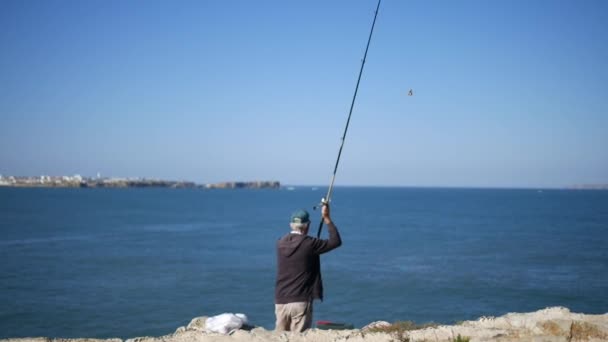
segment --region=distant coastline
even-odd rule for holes
[[[608,190],[608,184],[582,184],[580,185],[576,185],[568,187],[568,189],[579,190]]]
[[[146,188],[150,187],[159,188],[192,188],[215,189],[278,189],[282,186],[279,181],[260,181],[228,182],[201,184],[189,181],[178,181],[138,178],[119,178],[83,177],[79,175],[69,176],[40,176],[34,177],[4,176],[0,176],[0,187],[55,188]]]
[[[293,186],[283,185],[278,181],[271,180],[261,181],[232,181],[213,183],[197,183],[190,181],[180,181],[142,178],[126,178],[90,177],[83,177],[79,175],[69,176],[6,176],[0,175],[0,187],[50,188],[144,188],[148,187],[155,188],[189,188],[212,189],[279,189],[283,187],[288,190],[293,190],[297,187],[311,188],[316,191],[320,185],[303,185]],[[404,188],[435,189],[485,189],[534,190],[540,192],[544,190],[608,190],[608,183],[604,184],[578,184],[559,187],[487,187],[465,186],[405,186],[401,185],[391,186],[382,185],[378,186],[372,185],[341,185],[351,187],[371,187]]]

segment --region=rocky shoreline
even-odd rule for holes
[[[119,339],[99,339],[81,338],[77,339],[47,338],[13,338],[0,340],[0,342],[224,342],[266,341],[283,342],[337,341],[434,341],[438,342],[471,341],[494,341],[498,342],[517,341],[608,341],[608,313],[601,315],[574,313],[564,307],[553,307],[529,313],[511,313],[498,317],[482,317],[474,321],[466,321],[456,325],[445,325],[416,330],[396,332],[388,329],[384,330],[376,328],[391,325],[386,322],[374,322],[362,329],[346,330],[326,330],[312,329],[302,333],[279,333],[259,328],[248,330],[237,330],[228,335],[205,332],[206,317],[196,317],[186,326],[177,328],[175,333],[158,337],[138,337],[125,340]]]

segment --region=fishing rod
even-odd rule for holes
[[[361,78],[365,63],[373,32],[375,24],[381,1],[382,0],[378,0],[378,2],[374,16],[365,51],[362,61],[356,85],[350,108],[348,117],[342,138],[341,137],[341,142],[330,185],[326,197],[322,198],[320,206],[327,204],[330,202],[331,197],[339,163],[349,125],[355,102]],[[323,225],[323,219],[321,218],[318,230],[317,237],[318,239],[320,237]],[[316,205],[313,209],[317,209]]]

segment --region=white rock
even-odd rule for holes
[[[390,325],[392,324],[386,321],[376,321],[371,323],[370,323],[361,329],[362,331],[366,331],[370,329],[377,328],[392,326]]]
[[[202,317],[197,317],[192,319],[190,323],[187,325],[186,330],[205,331],[205,326],[206,320],[209,318],[206,316],[200,316]]]

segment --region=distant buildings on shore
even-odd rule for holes
[[[252,182],[225,182],[212,184],[208,184],[204,185],[205,188],[210,189],[248,189],[271,188],[280,188],[280,182],[276,181],[256,181]]]
[[[75,188],[134,188],[151,187],[174,188],[194,188],[217,189],[256,189],[269,188],[273,189],[280,188],[280,182],[276,181],[229,182],[209,184],[197,184],[193,182],[185,181],[173,181],[139,178],[101,178],[99,174],[97,178],[93,178],[83,177],[79,175],[69,176],[51,176],[25,177],[11,176],[5,177],[0,174],[0,186],[15,187],[52,187]]]

